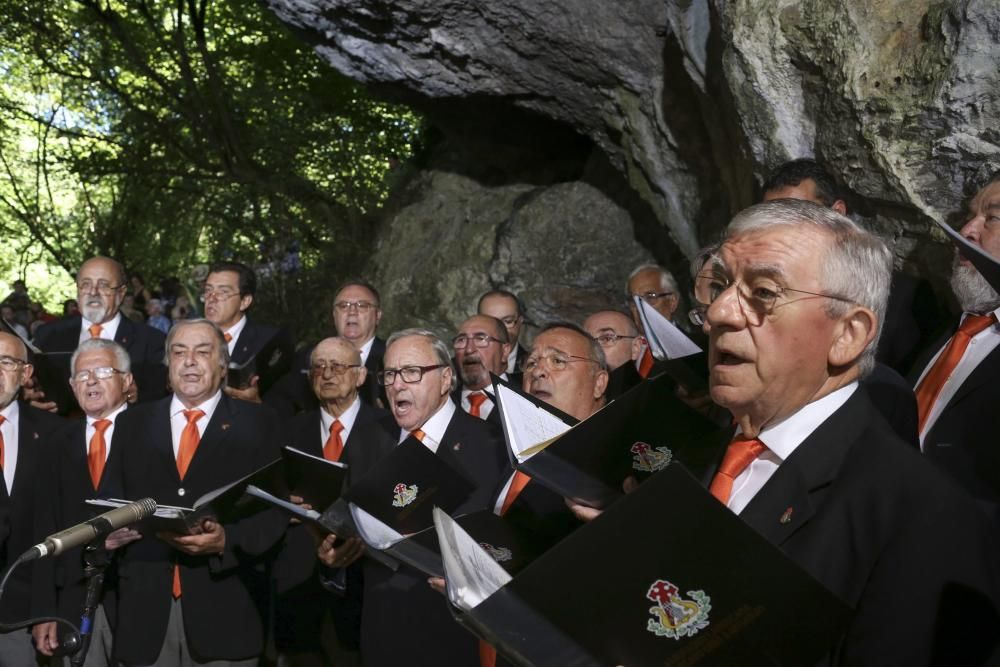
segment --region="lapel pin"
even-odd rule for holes
[[[230,424],[228,423],[224,423],[221,425],[221,429],[224,431],[228,430],[230,428]]]
[[[781,524],[788,524],[791,520],[793,509],[790,505],[780,517],[779,522]]]
[[[453,446],[453,450],[455,451],[459,451],[461,447],[461,443],[459,442],[458,442]]]
[[[40,437],[38,432],[33,432],[33,439],[39,439],[39,437]]]

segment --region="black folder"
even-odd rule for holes
[[[302,497],[305,503],[320,511],[328,507],[339,498],[344,488],[348,467],[346,463],[329,461],[294,448],[285,446],[282,452],[287,489],[290,494]]]
[[[227,386],[237,389],[245,389],[250,386],[250,383],[254,375],[257,375],[256,355],[241,364],[231,361],[228,367],[227,378],[226,382]]]
[[[655,472],[669,463],[672,453],[667,443],[671,436],[669,420],[664,420],[652,401],[670,382],[669,376],[661,375],[635,386],[583,421],[578,423],[528,459],[519,462],[511,442],[508,411],[501,395],[498,407],[512,465],[556,493],[582,504],[599,508],[605,507],[622,496],[622,484],[627,477]],[[495,378],[494,390],[500,394],[502,385],[518,394],[524,394]],[[688,434],[677,433],[672,436],[688,438]],[[540,407],[551,408],[543,403]]]
[[[621,501],[556,545],[471,610],[458,615],[461,623],[497,647],[500,653],[519,665],[810,665],[821,659],[845,629],[851,609],[703,489],[681,465],[670,465]]]

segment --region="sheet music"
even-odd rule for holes
[[[554,415],[535,405],[509,388],[502,385],[497,385],[497,401],[504,430],[511,448],[518,461],[523,462],[544,447],[538,446],[553,440],[569,430],[570,426]]]
[[[369,547],[379,550],[383,550],[404,539],[406,536],[399,533],[372,515],[353,503],[349,503],[349,508],[353,519],[358,530],[358,534]]]
[[[651,352],[654,358],[661,360],[677,359],[700,353],[702,350],[676,326],[638,296],[632,296],[633,300],[639,313],[644,333]]]
[[[435,507],[433,514],[441,551],[449,600],[458,608],[467,611],[477,606],[511,580],[511,576],[456,522],[444,512]]]

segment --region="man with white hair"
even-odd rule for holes
[[[998,406],[1000,397],[1000,329],[996,321],[1000,308],[1000,295],[961,253],[956,253],[950,285],[963,311],[957,326],[931,348],[931,356],[916,365],[919,373],[915,383],[919,414],[919,428],[921,448],[926,457],[952,474],[967,491],[996,511],[1000,500],[1000,450],[995,443],[995,435],[1000,424]],[[961,235],[996,258],[1000,258],[1000,171],[971,199]]]
[[[985,516],[965,493],[904,443],[878,414],[859,380],[872,370],[890,283],[892,256],[884,243],[844,216],[811,202],[783,200],[751,207],[737,215],[728,228],[726,239],[695,280],[695,313],[708,337],[711,399],[732,413],[735,425],[718,441],[684,449],[676,454],[706,484],[713,495],[855,610],[850,626],[828,656],[828,664],[984,664],[1000,637],[995,568],[1000,559]]]

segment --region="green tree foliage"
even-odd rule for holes
[[[407,158],[418,136],[419,120],[406,110],[371,99],[359,87],[335,73],[259,4],[238,0],[13,0],[0,4],[0,70],[0,231],[20,262],[43,260],[64,268],[66,281],[82,259],[93,253],[111,254],[146,276],[187,276],[188,266],[229,256],[263,268],[273,318],[315,301],[315,295],[293,293],[295,287],[317,287],[361,270],[371,242],[370,216],[385,198],[387,177],[394,160]],[[277,265],[294,243],[300,247],[304,276],[290,276]]]

